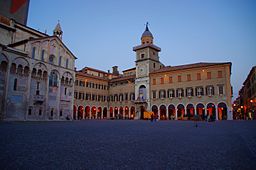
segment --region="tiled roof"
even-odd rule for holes
[[[100,80],[108,81],[108,78],[100,77],[92,75],[85,73],[77,71],[76,74],[77,75],[81,76],[86,77],[92,78]]]
[[[196,63],[183,65],[175,66],[167,66],[162,68],[158,70],[156,70],[150,73],[151,74],[164,72],[173,71],[187,69],[197,68],[200,67],[205,67],[217,65],[232,64],[231,62],[215,63],[211,63],[199,62],[201,63]]]
[[[135,75],[130,75],[132,76],[125,76],[111,79],[110,82],[111,83],[123,81],[130,80],[131,79],[135,79]]]
[[[158,51],[161,51],[161,48],[156,46],[157,45],[149,44],[143,44],[141,45],[140,45],[133,47],[133,51],[135,51],[139,49],[142,49],[148,47],[152,48]]]

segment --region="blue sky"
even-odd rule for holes
[[[256,1],[252,0],[147,0],[74,0],[70,1],[56,0],[30,0],[30,4],[28,22],[28,26],[47,33],[51,35],[54,28],[59,19],[63,30],[63,41],[77,57],[76,66],[78,70],[86,66],[108,71],[112,66],[117,65],[120,71],[126,69],[131,68],[135,66],[135,54],[131,48],[140,44],[140,38],[145,28],[145,24],[148,20],[150,30],[154,36],[154,43],[161,48],[160,59],[164,64],[173,66],[178,65],[200,62],[232,62],[232,68],[231,83],[234,89],[234,96],[236,97],[241,86],[253,65],[256,65]]]

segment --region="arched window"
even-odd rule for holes
[[[49,79],[49,86],[52,86],[57,87],[58,85],[58,76],[55,72],[51,72]]]
[[[49,58],[49,62],[50,64],[54,64],[55,56],[54,55],[50,55]]]
[[[24,74],[25,76],[29,76],[29,68],[30,67],[26,66],[24,68]]]
[[[59,59],[59,64],[58,62],[59,66],[61,66],[62,56],[60,56]]]
[[[6,61],[2,61],[0,67],[0,71],[5,72],[6,72],[7,68],[7,64],[8,65]]]
[[[22,65],[18,65],[17,72],[18,75],[22,75],[23,69]]]
[[[146,87],[143,85],[142,84],[139,88],[139,100],[142,100],[143,101],[147,99],[146,94]]]
[[[14,63],[12,63],[10,71],[11,74],[16,74],[16,64]]]

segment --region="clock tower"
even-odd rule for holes
[[[136,52],[136,70],[135,91],[135,99],[136,109],[138,114],[136,114],[138,119],[143,118],[143,112],[147,110],[149,111],[151,110],[150,99],[150,80],[149,75],[152,71],[160,69],[163,65],[164,64],[160,63],[158,54],[161,50],[162,49],[153,44],[153,36],[148,27],[148,23],[147,22],[145,30],[142,35],[141,38],[141,45],[135,46],[132,50]]]

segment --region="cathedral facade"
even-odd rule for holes
[[[43,33],[26,26],[18,23],[11,19],[1,16],[0,17],[0,95],[0,120],[61,120],[72,119],[75,72],[75,57],[62,41],[62,31],[59,23],[57,24],[52,36]]]
[[[116,66],[113,67],[113,71],[104,72],[104,71],[86,67],[76,72],[76,79],[74,96],[73,119],[145,119],[148,112],[161,120],[192,120],[195,115],[202,120],[210,119],[213,120],[232,120],[232,107],[231,103],[232,93],[232,88],[230,83],[231,69],[231,62],[217,63],[202,63],[202,62],[184,65],[174,66],[166,66],[160,62],[159,52],[162,50],[153,43],[153,36],[147,25],[141,37],[141,44],[132,48],[136,55],[135,67],[125,70],[120,74]]]

